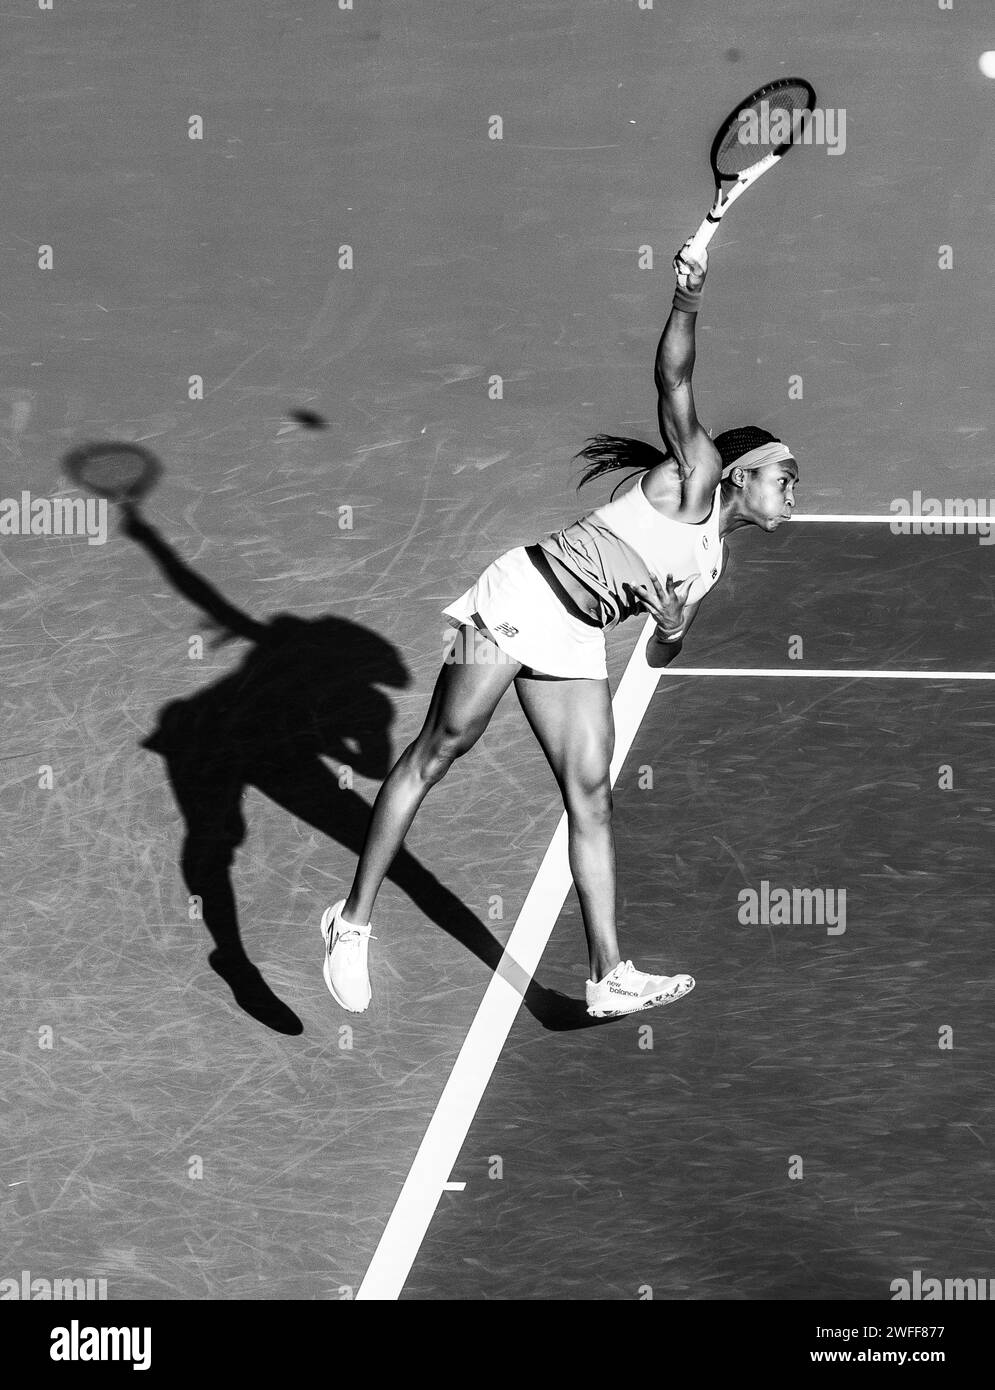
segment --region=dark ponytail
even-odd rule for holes
[[[574,458],[586,460],[587,466],[577,488],[607,473],[624,469],[634,469],[641,472],[654,466],[672,456],[641,440],[599,434],[590,438]]]
[[[664,452],[642,440],[599,434],[590,438],[574,458],[586,460],[587,466],[578,484],[578,489],[587,483],[610,472],[626,469],[642,472],[674,456],[669,449]],[[723,432],[713,439],[725,467],[742,455],[766,443],[780,442],[776,436],[755,426],[744,426]]]

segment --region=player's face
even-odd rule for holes
[[[775,530],[785,521],[789,520],[795,504],[794,490],[798,482],[798,467],[793,459],[782,463],[769,464],[746,473],[743,490],[744,506],[754,523],[769,531]]]

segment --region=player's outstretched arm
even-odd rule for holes
[[[708,514],[721,474],[721,458],[697,416],[691,382],[695,359],[695,325],[697,306],[707,271],[707,253],[703,253],[705,265],[685,259],[682,249],[674,260],[677,282],[674,304],[658,346],[655,366],[660,432],[678,464],[682,483],[681,513],[689,521],[701,520]]]

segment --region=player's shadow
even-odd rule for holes
[[[283,809],[359,855],[372,807],[321,760],[325,757],[366,777],[382,779],[390,769],[392,702],[379,687],[405,688],[411,679],[395,647],[370,630],[333,614],[307,619],[284,613],[262,622],[241,611],[182,560],[154,527],[131,505],[123,509],[123,531],[146,550],[176,590],[208,616],[220,642],[245,638],[252,646],[237,669],[189,697],[164,706],[156,729],[142,745],[164,757],[171,786],[186,824],[180,867],[190,894],[199,898],[205,923],[216,945],[208,960],[247,1013],[276,1032],[301,1034],[302,1021],[272,990],[248,956],[241,939],[231,873],[236,850],[247,833],[240,803],[248,787],[255,787]],[[403,847],[391,866],[389,877],[429,917],[494,971],[502,959],[503,947],[464,903]],[[588,1017],[583,1003],[530,981],[514,962],[506,960],[502,972],[524,995],[524,1003],[545,1028],[559,1031],[602,1024]]]

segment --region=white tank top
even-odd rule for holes
[[[539,542],[540,546],[569,567],[602,601],[604,626],[609,627],[636,612],[625,591],[624,584],[646,584],[651,573],[664,583],[669,573],[676,582],[694,576],[687,602],[697,602],[716,584],[723,567],[723,547],[719,536],[721,484],[715,490],[709,515],[699,524],[668,519],[649,502],[642,488],[644,474],[640,474],[631,489],[563,530]]]

